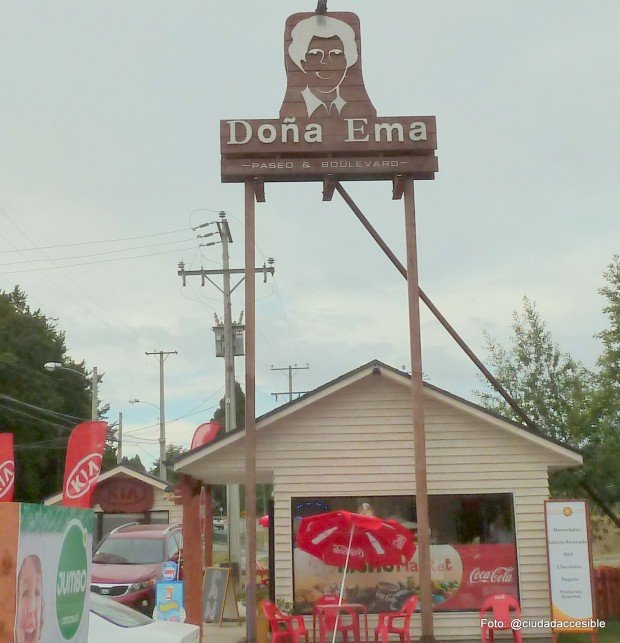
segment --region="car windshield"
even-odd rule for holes
[[[159,563],[164,561],[164,551],[163,540],[159,539],[132,537],[109,537],[102,543],[93,555],[93,563],[108,564],[150,564]]]
[[[120,627],[129,628],[144,626],[152,622],[151,618],[137,611],[110,599],[105,598],[91,592],[90,597],[90,610],[102,618],[107,620]]]

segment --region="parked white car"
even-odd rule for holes
[[[90,602],[89,632],[88,639],[89,643],[158,643],[195,643],[199,641],[199,626],[180,623],[162,622],[156,621],[133,609],[110,599],[91,593]]]

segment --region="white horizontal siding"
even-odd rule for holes
[[[257,468],[273,471],[275,511],[275,572],[277,597],[293,600],[291,525],[291,498],[301,496],[402,495],[415,493],[413,434],[409,391],[384,377],[370,376],[257,432]],[[428,488],[430,494],[502,492],[513,492],[516,517],[520,591],[524,612],[529,616],[546,616],[549,611],[543,514],[543,502],[548,496],[547,467],[555,455],[534,444],[432,400],[425,407]],[[479,637],[480,628],[478,614],[439,614],[434,617],[436,637],[447,640]],[[241,443],[221,451],[215,466],[223,470],[239,461],[243,447]],[[419,614],[413,618],[413,632],[419,634]],[[375,619],[370,618],[370,626],[374,627]]]
[[[278,597],[292,601],[291,497],[317,496],[410,495],[415,493],[413,432],[410,389],[390,376],[371,375],[346,384],[339,383],[331,395],[324,392],[289,412],[267,418],[259,423],[256,448],[257,476],[274,482],[275,519],[274,523],[276,592]],[[479,411],[460,408],[455,401],[427,388],[425,396],[426,455],[429,494],[508,492],[514,496],[520,592],[523,611],[528,617],[544,617],[549,613],[543,505],[548,496],[547,470],[549,466],[565,466],[573,461],[565,452]],[[210,481],[242,474],[244,467],[244,439],[238,439],[184,469],[200,477],[207,468]],[[479,620],[477,614],[435,613],[435,630],[437,637],[446,640],[479,637]],[[414,618],[414,632],[419,633],[419,618]]]

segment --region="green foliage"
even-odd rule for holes
[[[286,600],[281,598],[276,598],[276,605],[279,610],[286,614],[292,614],[294,606],[292,602]]]
[[[90,402],[89,379],[83,362],[77,363],[66,355],[65,334],[57,328],[56,320],[47,317],[39,310],[32,310],[27,303],[27,296],[17,287],[10,293],[0,291],[0,430],[13,433],[16,453],[16,501],[38,502],[62,488],[67,440],[73,426],[90,418]],[[60,362],[65,367],[79,371],[83,376],[64,370],[49,373],[42,368],[46,362]],[[110,443],[107,451],[113,450]]]
[[[169,442],[166,446],[166,453],[165,462],[168,462],[177,458],[178,456],[187,451],[187,449],[181,446],[170,443]],[[167,470],[167,480],[170,484],[176,482],[178,476],[168,465]],[[152,466],[149,471],[150,474],[159,477],[160,470],[159,461],[154,461]]]
[[[131,458],[124,456],[121,460],[121,464],[128,466],[132,468],[137,471],[139,471],[143,473],[147,473],[146,469],[140,458],[140,456],[136,454]]]
[[[605,275],[608,284],[599,291],[608,301],[603,311],[609,316],[609,328],[596,335],[602,341],[603,351],[597,363],[598,371],[592,372],[559,348],[538,312],[534,303],[524,297],[522,313],[514,312],[510,345],[506,348],[486,334],[490,370],[526,413],[548,437],[579,449],[585,458],[582,472],[561,471],[550,476],[550,486],[553,495],[583,497],[584,491],[579,484],[584,479],[605,502],[612,505],[620,500],[620,421],[620,260],[615,256]],[[474,392],[484,406],[516,421],[521,421],[504,399],[485,381],[485,390]]]
[[[245,395],[239,383],[235,381],[235,397],[236,419],[236,424],[237,428],[244,427],[245,421]],[[226,431],[225,418],[225,398],[220,399],[219,405],[213,416],[212,421],[220,422]]]

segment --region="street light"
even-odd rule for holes
[[[97,388],[98,380],[97,367],[93,367],[92,372],[90,375],[91,381],[91,420],[98,420]],[[85,378],[90,377],[82,372],[76,369],[64,366],[60,363],[56,362],[49,362],[44,365],[44,369],[51,372],[58,370],[67,370],[78,374]]]
[[[165,422],[162,421],[163,417],[163,410],[161,405],[157,406],[156,404],[135,398],[128,401],[131,404],[139,404],[137,403],[146,404],[152,406],[160,411],[160,446],[159,469],[159,478],[165,481],[167,480],[167,472],[164,460],[166,455],[165,442]]]
[[[129,400],[130,405],[131,404],[136,404],[138,403],[147,404],[159,410],[159,406],[153,403],[152,403],[138,399],[133,399]]]

